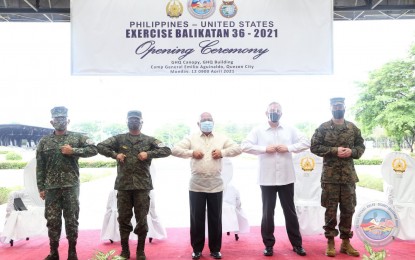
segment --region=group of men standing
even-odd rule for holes
[[[262,255],[273,256],[276,240],[274,234],[274,213],[278,194],[284,215],[287,233],[294,252],[301,256],[307,255],[303,245],[294,203],[294,187],[295,177],[292,153],[300,152],[307,149],[319,156],[323,157],[322,188],[322,196],[321,205],[326,208],[324,230],[328,242],[325,254],[332,257],[336,255],[334,237],[340,234],[342,241],[340,252],[355,256],[360,254],[350,245],[352,218],[356,204],[355,184],[358,180],[354,167],[353,160],[361,157],[365,149],[360,131],[354,124],[344,119],[345,106],[343,98],[331,98],[332,119],[319,126],[310,141],[296,129],[281,123],[282,109],[280,103],[274,102],[269,104],[266,111],[267,123],[252,130],[240,146],[228,137],[214,131],[214,121],[212,115],[207,112],[202,113],[197,123],[200,131],[184,138],[171,149],[155,138],[141,133],[143,122],[141,112],[136,110],[128,111],[127,116],[128,132],[113,136],[96,145],[84,135],[67,131],[68,120],[66,107],[56,107],[51,110],[52,118],[50,122],[55,129],[54,133],[41,139],[37,148],[37,181],[40,197],[45,200],[45,215],[50,243],[50,253],[45,259],[50,260],[59,259],[58,248],[62,225],[62,213],[65,220],[65,227],[69,244],[68,259],[72,260],[77,259],[76,246],[78,234],[79,200],[79,158],[93,156],[98,153],[117,160],[117,175],[114,186],[118,193],[117,198],[118,218],[121,241],[121,258],[130,259],[129,236],[132,230],[138,237],[135,259],[146,259],[144,248],[148,229],[146,216],[149,210],[150,200],[149,193],[153,188],[150,169],[152,159],[166,157],[171,155],[182,158],[190,158],[191,177],[189,184],[190,224],[190,240],[193,251],[191,257],[197,259],[201,258],[205,242],[205,224],[207,211],[208,247],[212,258],[221,260],[222,230],[222,205],[224,184],[221,175],[223,157],[234,157],[244,152],[257,155],[259,159],[258,183],[261,189],[262,205],[261,235],[265,248]],[[340,205],[340,221],[337,228],[337,210]],[[137,223],[134,228],[131,224],[133,212]]]

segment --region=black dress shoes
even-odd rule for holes
[[[202,253],[200,252],[193,252],[192,255],[192,259],[200,259],[202,255]]]
[[[264,251],[263,250],[263,255],[266,256],[273,256],[273,247],[266,247]]]
[[[297,253],[297,254],[301,256],[305,256],[306,254],[306,252],[302,246],[295,246],[297,247],[293,247],[293,251]]]
[[[217,259],[221,259],[222,257],[222,256],[220,252],[211,252],[210,255],[212,258]]]

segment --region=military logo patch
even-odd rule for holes
[[[188,4],[187,5],[189,13],[194,17],[200,19],[205,19],[209,17],[214,13],[216,4],[215,5],[215,0],[188,0]]]
[[[166,147],[164,143],[163,142],[159,142],[161,143],[158,143],[158,147],[163,148],[161,147]]]
[[[303,171],[310,172],[314,170],[315,164],[315,160],[311,157],[306,156],[306,157],[301,158],[300,165]]]
[[[405,172],[407,167],[407,163],[404,159],[400,158],[395,158],[392,162],[392,167],[395,172],[396,173],[398,177],[402,177],[404,172]]]
[[[354,223],[355,227],[355,231],[360,239],[367,242],[372,246],[376,247],[380,247],[384,246],[393,241],[398,232],[400,227],[399,225],[400,221],[397,215],[391,206],[383,202],[371,202],[362,206],[362,208],[355,215],[355,219]]]
[[[182,3],[178,0],[170,0],[166,7],[166,11],[167,15],[168,16],[172,18],[176,18],[180,17],[183,13],[183,7]]]
[[[221,15],[226,18],[231,18],[235,16],[238,10],[238,9],[235,3],[234,4],[234,0],[223,0],[223,2],[220,7],[219,10]]]

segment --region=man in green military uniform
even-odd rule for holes
[[[129,132],[111,137],[97,145],[99,153],[103,155],[117,160],[117,177],[115,183],[115,189],[118,190],[117,198],[118,218],[122,249],[120,256],[128,259],[130,258],[129,243],[128,245],[130,233],[133,229],[131,222],[133,214],[133,207],[136,221],[136,226],[133,232],[138,235],[138,240],[136,252],[137,259],[146,259],[144,251],[146,237],[148,232],[147,219],[147,215],[149,211],[150,201],[149,193],[153,188],[152,181],[149,169],[153,158],[160,158],[169,156],[171,152],[170,148],[166,147],[162,142],[154,138],[141,133],[142,122],[142,115],[140,111],[134,110],[128,112],[127,116]]]
[[[55,107],[51,110],[52,118],[50,122],[55,130],[53,134],[43,137],[38,144],[36,154],[37,166],[36,170],[37,176],[37,184],[39,192],[41,198],[45,200],[45,217],[47,221],[48,233],[50,244],[50,254],[44,259],[51,260],[59,259],[59,254],[58,249],[62,226],[62,213],[65,220],[65,226],[67,238],[69,243],[68,256],[68,260],[77,260],[76,246],[78,235],[79,201],[79,193],[80,187],[78,157],[90,157],[97,154],[97,149],[92,141],[82,134],[68,132],[67,127],[69,120],[67,117],[67,108],[61,106]]]
[[[359,252],[353,248],[350,243],[350,239],[353,235],[351,228],[353,215],[355,211],[356,201],[356,184],[359,180],[354,167],[353,159],[357,159],[361,157],[365,150],[364,141],[361,135],[361,131],[352,123],[344,119],[345,107],[344,98],[332,98],[330,100],[332,115],[332,119],[320,125],[316,130],[312,138],[310,151],[318,156],[323,157],[323,170],[321,180],[322,186],[321,205],[326,208],[325,215],[325,224],[323,227],[325,231],[325,236],[328,240],[328,245],[326,251],[327,256],[334,257],[336,253],[335,248],[334,237],[338,235],[340,230],[340,237],[342,241],[340,252],[353,256],[359,256]],[[336,229],[337,221],[337,209],[340,205],[340,215],[339,230]]]

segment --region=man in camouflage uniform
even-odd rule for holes
[[[50,244],[50,254],[44,259],[51,260],[59,259],[58,248],[62,225],[62,213],[65,220],[65,226],[67,237],[69,244],[68,255],[68,259],[73,260],[77,260],[76,246],[78,234],[79,200],[79,193],[80,187],[78,157],[90,157],[97,154],[97,149],[92,141],[85,136],[77,133],[72,133],[67,131],[67,126],[69,123],[67,116],[67,109],[64,107],[55,107],[51,110],[52,118],[50,122],[55,129],[53,134],[43,137],[38,144],[36,153],[37,165],[36,171],[37,175],[37,184],[39,192],[41,198],[45,200],[45,217],[47,221],[48,233]]]
[[[323,170],[321,180],[322,186],[321,205],[326,208],[325,215],[325,224],[323,227],[325,231],[325,236],[328,240],[328,245],[326,251],[327,256],[334,257],[335,253],[334,237],[338,235],[340,230],[340,237],[342,241],[340,252],[353,256],[359,256],[359,252],[352,247],[349,240],[353,235],[351,228],[353,215],[355,211],[356,202],[355,183],[359,181],[354,166],[353,159],[357,159],[361,157],[365,150],[364,141],[361,135],[361,131],[352,123],[344,119],[345,107],[344,98],[330,98],[332,114],[333,116],[331,120],[320,125],[316,130],[312,138],[310,151],[318,156],[323,157]],[[337,221],[337,212],[338,204],[340,207],[340,215],[339,230],[336,229]]]
[[[140,111],[134,110],[128,112],[127,116],[129,132],[111,137],[97,145],[99,153],[103,155],[117,160],[117,177],[115,183],[115,189],[118,190],[117,198],[118,218],[122,249],[120,256],[128,259],[130,258],[129,243],[128,245],[130,233],[133,229],[131,222],[133,214],[133,207],[136,221],[136,226],[133,232],[138,235],[138,240],[136,252],[137,259],[146,259],[144,251],[146,237],[148,232],[147,219],[147,215],[149,211],[150,201],[149,193],[153,188],[152,181],[149,169],[153,158],[167,157],[171,154],[171,150],[160,141],[154,138],[141,133],[142,122],[142,115]]]

